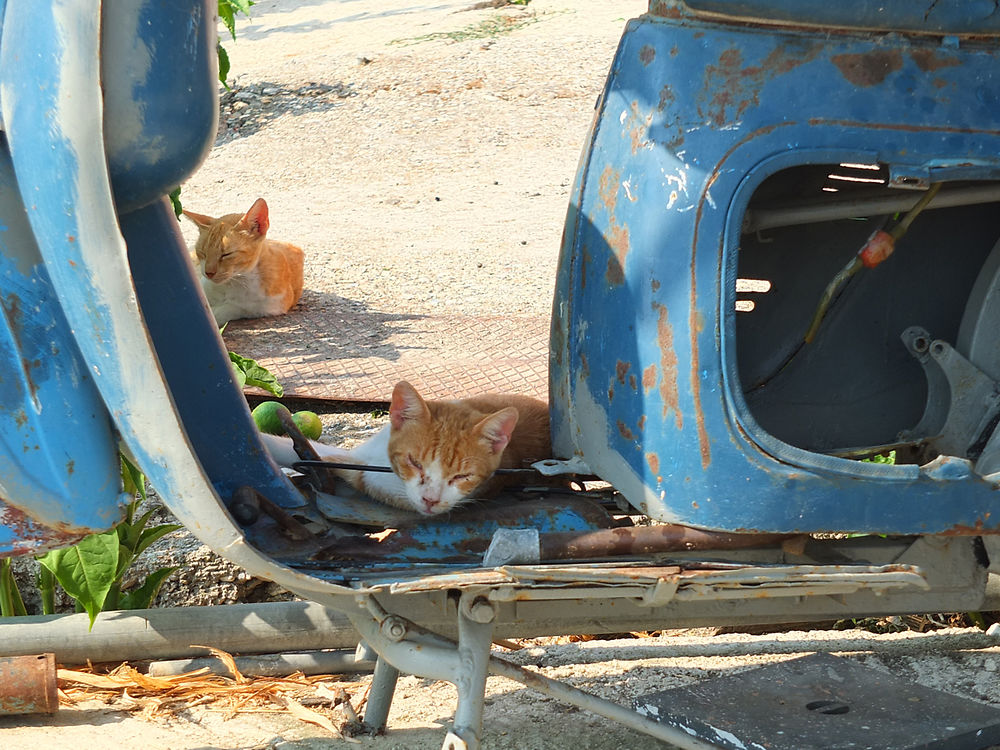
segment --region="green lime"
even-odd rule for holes
[[[275,401],[264,401],[254,408],[251,414],[259,430],[264,433],[279,435],[284,435],[285,431],[278,417],[278,410],[286,407]]]
[[[305,437],[314,440],[319,439],[322,431],[322,424],[317,414],[311,411],[297,411],[292,415],[292,419]]]

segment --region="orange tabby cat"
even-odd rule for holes
[[[393,473],[338,470],[339,475],[359,490],[382,502],[428,515],[447,512],[471,497],[483,497],[500,491],[507,477],[493,475],[497,468],[520,468],[551,457],[548,408],[543,402],[524,396],[491,394],[454,401],[425,401],[409,383],[401,381],[395,387],[392,395],[389,424],[360,446],[350,451],[319,443],[312,444],[324,460],[373,466],[391,466]],[[299,460],[288,438],[262,434],[267,449],[279,464],[287,466]]]
[[[246,214],[231,214],[216,218],[184,210],[183,214],[197,225],[199,232],[195,252],[202,274],[201,283],[217,323],[221,325],[233,319],[264,317],[285,313],[300,299],[303,286],[303,251],[294,245],[266,239],[269,224],[268,207],[263,198],[258,198]]]

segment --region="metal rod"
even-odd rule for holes
[[[493,627],[493,614],[487,622],[478,622],[468,616],[460,604],[458,618],[458,648],[460,673],[454,679],[458,695],[452,733],[463,740],[468,750],[479,750],[482,739],[486,681],[491,654]],[[492,610],[492,606],[485,603],[485,607]]]
[[[306,652],[266,654],[234,657],[237,668],[242,674],[249,676],[279,677],[298,672],[308,675],[325,674],[338,674],[373,671],[375,662],[357,658],[357,650],[315,650]],[[177,675],[205,668],[211,673],[229,676],[231,672],[222,661],[213,655],[199,658],[159,661],[154,661],[149,665],[148,674],[152,676],[166,676]]]
[[[329,461],[320,459],[321,460],[301,460],[292,464],[291,468],[304,473],[317,469],[324,470],[346,470],[370,472],[390,473],[395,470],[391,467]],[[543,476],[536,470],[532,468],[498,468],[493,472],[499,475],[522,475]]]
[[[380,656],[376,662],[364,716],[364,722],[365,726],[379,733],[386,729],[389,712],[399,676],[399,671]]]
[[[733,549],[771,545],[786,539],[790,535],[772,534],[738,534],[704,531],[677,525],[662,525],[613,528],[584,533],[572,532],[539,534],[540,560],[588,559],[615,556],[631,556],[683,550]]]
[[[352,613],[351,620],[365,639],[382,654],[409,673],[423,677],[454,682],[461,669],[458,647],[455,642],[397,616],[391,615],[371,596],[365,600],[371,616]],[[553,698],[618,722],[633,729],[674,744],[681,750],[718,750],[716,746],[705,743],[680,730],[644,717],[635,711],[520,667],[491,654],[489,661],[489,673],[510,679]],[[385,637],[382,626],[391,619],[395,621],[403,632],[398,640]],[[419,643],[408,641],[412,636],[420,639]]]
[[[505,677],[562,702],[578,707],[617,722],[635,730],[672,744],[683,750],[718,750],[718,746],[704,742],[680,730],[647,718],[633,710],[552,679],[493,656],[490,660],[490,674]]]
[[[913,192],[906,192],[898,196],[888,195],[884,197],[843,201],[825,201],[806,206],[786,208],[748,210],[745,215],[742,230],[743,235],[767,229],[858,217],[883,215],[909,210],[913,204]],[[943,190],[927,205],[927,210],[1000,201],[1000,186],[996,185]]]
[[[311,602],[275,602],[268,603],[101,612],[90,631],[87,613],[67,615],[33,616],[0,619],[0,654],[19,655],[53,652],[57,661],[66,665],[94,662],[166,659],[204,656],[204,649],[192,648],[192,644],[208,644],[234,654],[266,653],[329,648],[354,648],[360,638],[344,614]]]

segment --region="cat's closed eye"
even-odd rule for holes
[[[423,471],[423,467],[421,463],[412,457],[411,453],[407,455],[407,460],[411,467],[419,471]]]
[[[471,478],[471,474],[461,474],[452,476],[449,480],[449,484],[453,484],[459,482],[467,480]]]

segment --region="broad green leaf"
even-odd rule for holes
[[[251,359],[229,352],[229,356],[237,372],[237,379],[241,386],[248,385],[261,388],[278,397],[283,396],[283,389],[274,375]]]
[[[147,529],[142,532],[134,551],[134,555],[138,555],[149,547],[153,543],[167,534],[184,527],[179,524],[162,524],[162,525]]]
[[[59,583],[88,613],[91,627],[102,608],[108,593],[116,578],[119,560],[119,539],[116,530],[86,537],[74,546],[52,551],[38,558],[40,563],[50,571]]]
[[[123,594],[119,601],[119,608],[124,610],[141,609],[149,608],[167,577],[179,568],[179,566],[172,566],[159,569],[148,576],[141,586]]]

